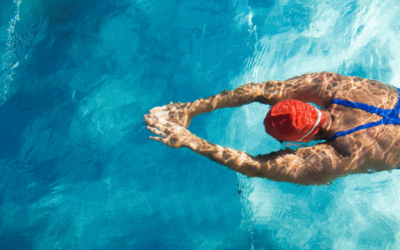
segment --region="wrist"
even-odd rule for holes
[[[195,101],[188,106],[188,117],[190,120],[194,118],[196,116],[203,113],[210,112],[211,112],[210,107],[211,107],[211,103],[209,99],[210,98],[203,99],[205,98],[200,98]]]
[[[193,151],[198,151],[200,143],[200,138],[192,134],[191,136],[187,136],[185,142],[185,147],[187,147]]]

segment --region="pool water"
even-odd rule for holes
[[[250,81],[282,80],[309,72],[328,71],[374,79],[400,87],[400,4],[397,0],[321,1],[255,0],[193,0],[189,1],[123,0],[106,1],[70,0],[0,0],[0,55],[2,59],[0,87],[0,249],[282,249],[397,249],[400,243],[400,171],[348,176],[325,186],[301,186],[256,178],[250,179],[185,149],[172,149],[148,139],[151,134],[142,123],[142,117],[150,108],[171,102],[187,102],[235,88]],[[257,155],[279,150],[282,146],[264,132],[262,122],[269,107],[261,104],[251,104],[240,108],[220,110],[196,117],[189,128],[192,132],[211,142]]]

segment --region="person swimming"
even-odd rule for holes
[[[338,178],[349,174],[377,172],[397,168],[400,162],[400,90],[392,86],[373,80],[347,76],[326,72],[310,73],[283,81],[269,81],[257,84],[249,83],[229,92],[225,90],[217,95],[187,103],[175,103],[151,109],[144,117],[148,129],[157,136],[150,138],[174,148],[187,147],[193,151],[231,169],[250,177],[259,177],[305,185],[329,183]],[[196,115],[227,107],[237,107],[257,101],[272,106],[264,120],[265,131],[279,141],[306,142],[317,140],[325,140],[325,142],[293,150],[289,148],[265,155],[252,156],[244,152],[214,144],[196,136],[186,129]],[[317,107],[308,103],[315,103]]]

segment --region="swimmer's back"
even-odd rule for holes
[[[358,169],[369,168],[374,164],[374,168],[390,169],[394,165],[399,165],[400,161],[400,125],[380,125],[354,132],[337,138],[331,142],[339,152],[346,156],[353,157],[356,161],[354,165],[359,165]],[[399,91],[394,87],[380,82],[356,77],[352,77],[343,81],[341,90],[334,94],[335,99],[345,100],[349,101],[362,103],[384,109],[393,109],[396,105],[399,98]],[[381,120],[382,116],[370,113],[361,109],[348,107],[343,105],[332,104],[328,109],[332,116],[332,122],[331,127],[327,132],[327,137],[330,138],[340,131],[346,131],[361,125]]]

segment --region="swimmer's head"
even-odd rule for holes
[[[270,109],[264,121],[265,130],[270,135],[279,141],[308,142],[320,130],[321,126],[325,124],[326,120],[326,115],[321,111],[312,105],[296,100],[285,100],[278,103]]]

